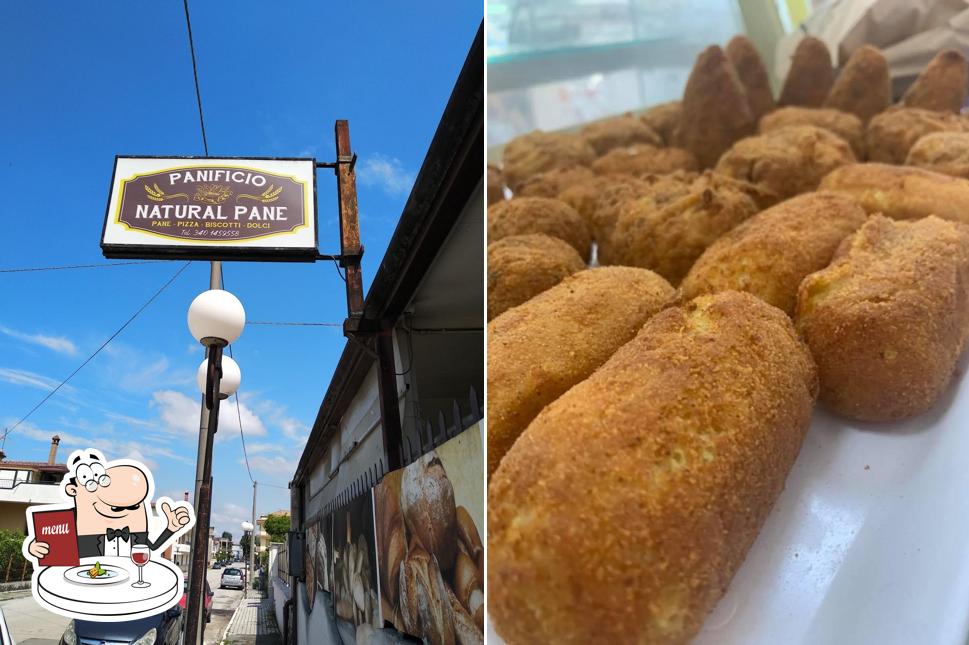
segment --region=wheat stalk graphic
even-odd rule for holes
[[[264,192],[259,195],[241,194],[237,195],[237,200],[244,199],[251,199],[265,203],[270,203],[278,200],[283,187],[274,188],[274,184],[271,184]]]
[[[151,187],[146,184],[144,188],[147,194],[148,199],[158,202],[162,202],[166,200],[182,197],[189,199],[188,195],[184,193],[180,193],[169,195],[165,194],[163,190],[159,187],[157,183],[154,183]]]

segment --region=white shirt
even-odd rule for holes
[[[108,540],[106,533],[104,537],[105,541],[104,554],[106,556],[113,556],[130,557],[131,549],[131,545],[134,539],[134,534],[130,535],[129,540],[125,542],[120,536],[112,540]]]

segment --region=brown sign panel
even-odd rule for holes
[[[102,243],[105,257],[187,258],[232,259],[305,260],[316,257],[315,160],[274,159],[148,158],[118,157],[116,163]]]

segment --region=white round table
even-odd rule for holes
[[[137,566],[127,557],[98,557],[80,558],[80,564],[93,566],[96,561],[104,565],[113,565],[128,570],[128,579],[112,584],[88,585],[69,581],[64,574],[70,567],[52,566],[42,569],[37,578],[36,589],[41,599],[52,607],[69,613],[80,619],[101,622],[114,622],[137,619],[157,614],[173,604],[173,599],[180,598],[183,592],[182,572],[171,562],[163,559],[152,559],[143,567],[143,580],[152,586],[137,589],[131,585],[138,580]]]

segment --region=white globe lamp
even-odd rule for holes
[[[221,363],[223,375],[219,383],[220,399],[225,399],[234,394],[238,389],[241,383],[241,371],[237,363],[230,357],[226,356],[222,356]],[[205,395],[207,379],[208,359],[204,359],[197,370],[196,381],[200,391]]]
[[[208,346],[214,344],[231,344],[240,337],[245,325],[245,311],[239,299],[225,290],[208,290],[198,295],[191,303],[188,313],[188,326],[193,336],[202,344]]]

